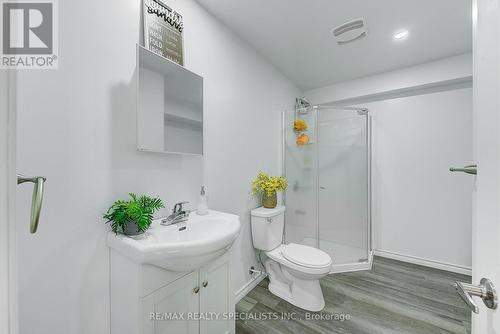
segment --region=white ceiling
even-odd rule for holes
[[[468,52],[472,49],[472,21],[470,0],[196,0],[251,45],[300,88],[305,90],[366,76]],[[330,30],[335,27],[353,19],[362,17],[366,20],[368,28],[368,37],[348,45],[338,46],[334,40]],[[392,37],[393,33],[401,29],[408,29],[411,35],[404,41],[395,42]]]

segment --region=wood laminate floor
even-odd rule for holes
[[[471,315],[465,304],[460,298],[452,285],[457,280],[469,282],[471,277],[379,257],[375,257],[372,270],[360,272],[330,275],[321,280],[321,284],[325,298],[326,306],[322,312],[315,313],[302,310],[273,295],[267,288],[268,280],[264,280],[236,305],[236,310],[241,318],[236,321],[236,334],[257,333],[275,334],[288,333],[312,334],[321,333],[364,334],[429,334],[470,333]],[[349,316],[349,320],[340,321],[340,315]],[[311,320],[312,315],[318,318]]]

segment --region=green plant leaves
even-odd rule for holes
[[[154,198],[144,195],[138,197],[134,193],[130,193],[131,200],[127,201],[119,200],[114,203],[103,216],[107,223],[111,223],[111,230],[116,233],[125,231],[126,226],[130,220],[136,223],[138,232],[143,232],[147,231],[152,223],[154,213],[165,206],[164,205],[160,198]]]

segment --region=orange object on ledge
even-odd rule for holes
[[[299,135],[296,140],[296,144],[299,146],[307,145],[309,142],[309,136],[307,134],[303,133]]]

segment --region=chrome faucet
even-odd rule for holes
[[[166,218],[161,221],[161,225],[166,226],[186,221],[190,218],[189,217],[190,211],[188,210],[183,209],[183,205],[189,203],[188,201],[184,201],[178,203],[174,206],[172,214],[171,214]]]

